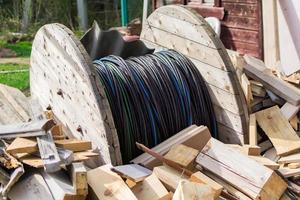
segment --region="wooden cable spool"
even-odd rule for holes
[[[92,141],[94,148],[98,148],[103,163],[122,164],[119,143],[110,108],[103,87],[95,74],[94,67],[90,57],[80,42],[69,29],[60,24],[48,24],[39,29],[35,37],[32,48],[30,75],[31,95],[36,98],[44,109],[51,108],[57,118],[70,132],[72,137],[87,139]],[[158,9],[151,14],[143,28],[141,38],[149,47],[153,47],[157,50],[167,48],[177,50],[190,58],[200,71],[207,83],[213,103],[218,122],[220,139],[226,142],[243,143],[243,133],[247,133],[247,122],[248,116],[246,103],[234,68],[222,43],[202,17],[183,7],[177,6],[166,6]]]

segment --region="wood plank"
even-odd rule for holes
[[[296,153],[294,154],[281,157],[278,161],[278,163],[283,164],[292,163],[296,163],[300,162],[300,153]]]
[[[285,190],[287,186],[286,184],[276,173],[244,155],[218,141],[213,138],[211,138],[207,145],[201,151],[196,160],[197,163],[207,170],[210,171],[226,180],[231,184],[252,198],[255,199],[259,197],[262,199],[279,199],[282,194]],[[276,180],[276,186],[277,190],[273,191],[274,184]]]
[[[208,176],[223,186],[225,190],[226,190],[231,194],[238,199],[245,200],[251,200],[251,198],[243,193],[239,190],[234,187],[225,180],[221,178],[217,175],[210,172],[211,171],[204,170],[203,172]]]
[[[263,99],[266,95],[266,91],[262,84],[260,82],[253,80],[250,81],[251,84],[251,88],[253,95],[259,97],[263,97]]]
[[[265,88],[270,90],[287,101],[288,102],[296,106],[300,104],[300,90],[290,84],[279,78],[273,75],[270,71],[266,69],[264,63],[260,60],[247,55],[244,56],[246,63],[245,67],[245,71],[248,76],[260,82],[264,85]]]
[[[214,199],[218,199],[216,198],[219,197],[223,189],[223,186],[218,183],[209,177],[202,173],[202,172],[199,171],[193,174],[192,175],[189,180],[193,182],[196,182],[209,185],[211,187],[214,194]]]
[[[275,162],[265,157],[259,156],[248,156],[252,159],[253,159],[259,163],[273,170],[275,170],[279,169],[280,165]]]
[[[163,166],[154,167],[153,172],[165,186],[167,189],[173,192],[175,191],[178,185],[181,180],[188,180],[189,177],[172,168],[168,166],[163,165]]]
[[[65,172],[64,171],[60,171],[53,173],[46,173],[45,171],[41,170],[41,175],[42,175],[50,190],[55,200],[69,200],[73,199],[78,200],[83,200],[83,198],[80,198],[81,196],[76,195],[72,184],[69,178]]]
[[[264,54],[264,60],[267,68],[276,68],[277,64],[280,59],[279,52],[279,43],[278,30],[277,5],[277,1],[275,0],[264,0],[266,1],[262,1],[262,12],[263,22]]]
[[[142,181],[143,180],[148,176],[152,174],[152,171],[148,169],[137,164],[130,164],[126,165],[123,165],[114,167],[111,169],[122,177],[133,180],[133,181],[138,182]]]
[[[249,121],[249,144],[255,146],[257,145],[257,127],[255,114],[250,114]]]
[[[195,149],[200,150],[207,142],[210,138],[211,137],[209,131],[207,127],[201,126],[199,127],[195,125],[192,125],[184,129],[168,139],[156,146],[152,148],[152,150],[162,155],[165,155],[170,149],[173,145],[179,144],[183,144]],[[152,168],[161,164],[158,160],[146,153],[144,153],[139,156],[131,161],[132,162],[138,164],[140,163],[149,168]]]
[[[0,93],[0,124],[10,124],[15,123],[28,122],[28,117],[23,118],[25,115],[19,113],[20,111],[15,108],[11,103],[7,98],[1,91]],[[30,112],[28,100],[26,96],[19,90],[5,85],[0,86],[5,87],[9,94],[9,96],[13,98],[15,102],[16,102],[22,107],[21,112],[24,111],[30,115]]]
[[[274,146],[276,150],[278,155],[284,155],[289,154],[296,151],[300,148],[300,141],[298,136],[287,120],[282,114],[278,106],[276,106],[260,111],[256,113],[256,118],[260,127],[264,130],[265,133],[269,138]]]
[[[294,105],[287,102],[280,108],[282,109],[280,109],[284,117],[289,121],[297,114],[300,108],[300,106],[294,106]]]
[[[136,185],[131,189],[135,196],[140,200],[161,200],[161,199],[169,194],[165,187],[163,185],[156,176],[154,173],[146,178],[140,183],[139,183]]]
[[[264,157],[268,158],[269,159],[275,161],[273,162],[277,162],[278,161],[280,157],[278,156],[275,148],[273,148],[275,147],[271,148],[264,153],[263,156]]]
[[[52,195],[45,181],[41,175],[37,173],[30,175],[17,183],[16,184],[9,193],[8,196],[11,200],[29,200],[27,199],[34,200],[39,200],[44,199],[51,200],[55,200],[52,196]]]
[[[50,173],[55,172],[60,170],[60,163],[61,161],[52,137],[52,135],[49,131],[52,129],[48,129],[45,135],[39,136],[36,138],[39,150],[39,152],[41,159],[42,159],[45,171]],[[31,99],[31,102],[32,118],[36,120],[44,120],[43,111],[41,107],[38,103],[37,99]]]
[[[62,148],[70,150],[75,152],[82,151],[90,150],[92,147],[91,143],[90,141],[75,139],[65,139],[63,140],[56,140],[54,141],[56,146]]]
[[[253,98],[250,82],[245,74],[244,73],[241,75],[241,79],[240,82],[245,96],[246,100],[248,106],[250,107],[251,102],[253,99]]]
[[[189,200],[193,198],[194,199],[198,199],[213,200],[214,198],[214,196],[211,187],[207,185],[194,182],[186,181],[180,181],[175,192],[173,196],[173,200]]]
[[[44,131],[50,129],[54,124],[53,120],[38,120],[40,121],[35,121],[24,123],[13,124],[5,125],[0,125],[0,137],[3,138],[12,138],[16,137],[17,134],[22,135],[26,135],[23,137],[33,137],[39,134],[40,135],[43,133],[36,133],[34,132]],[[28,135],[25,134],[28,133]]]
[[[300,167],[300,163],[290,163],[286,166],[291,169],[296,169]]]
[[[83,163],[81,162],[75,162],[70,165],[70,175],[72,182],[73,187],[76,194],[77,195],[81,195],[86,196],[88,193],[87,173],[87,171]]]
[[[193,169],[195,165],[195,160],[199,152],[199,150],[187,146],[185,145],[179,144],[171,147],[170,151],[164,156],[166,159],[171,160],[183,167],[189,169]]]
[[[283,168],[279,168],[278,170],[282,176],[286,177],[286,178],[298,175],[300,174],[300,168],[292,169],[291,169],[287,167],[281,167]]]
[[[38,151],[38,146],[36,140],[24,138],[17,138],[7,147],[6,151],[11,154],[22,153],[33,153],[37,151]]]
[[[132,192],[127,186],[120,176],[110,170],[110,168],[113,166],[109,165],[105,165],[88,171],[87,174],[88,180],[88,184],[99,199],[105,199],[109,200],[111,199],[118,200],[116,199],[123,200],[123,199],[130,200],[137,200],[137,199]],[[99,184],[99,180],[101,180],[102,184]]]
[[[30,115],[29,114],[16,100],[12,95],[12,90],[8,90],[10,89],[6,86],[2,84],[0,84],[0,93],[6,98],[13,108],[18,112],[15,113],[17,113],[21,116],[24,121],[28,121],[30,119]]]
[[[292,0],[288,1],[277,1],[278,24],[279,30],[278,28],[280,60],[282,70],[286,75],[290,75],[300,69],[300,54],[299,56],[300,48],[300,38],[299,34],[300,26],[294,24],[299,24],[300,16],[300,9],[299,11],[300,3],[298,0]],[[286,51],[287,48],[290,51]]]

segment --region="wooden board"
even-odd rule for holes
[[[275,0],[266,0],[262,1],[262,12],[263,22],[264,54],[264,61],[266,65],[266,67],[271,68],[275,68],[277,67],[277,63],[280,59],[279,54],[279,45],[278,30],[277,1]]]
[[[28,101],[26,96],[19,90],[2,84],[0,84],[0,124],[6,124],[15,123],[26,122],[30,119],[31,113],[29,107],[29,101]]]
[[[158,8],[149,16],[141,34],[141,38],[149,47],[153,47],[157,50],[166,49],[175,49],[191,59],[205,79],[207,86],[217,114],[217,119],[218,123],[229,128],[231,134],[224,136],[222,131],[219,131],[221,140],[227,137],[239,138],[239,143],[244,143],[243,135],[248,133],[248,114],[246,102],[243,92],[233,66],[225,48],[219,38],[203,18],[192,10],[179,6],[172,5]],[[230,121],[233,117],[236,121]]]
[[[140,200],[157,200],[168,195],[168,191],[166,189],[156,176],[155,174],[152,174],[140,183],[139,183],[136,185],[131,189],[136,197]]]
[[[289,121],[297,114],[300,108],[300,106],[295,106],[287,102],[281,107],[281,111],[285,118]]]
[[[261,200],[268,199],[279,199],[279,198],[285,190],[287,186],[286,184],[273,170],[269,169],[235,150],[227,146],[221,142],[213,138],[210,139],[210,140],[197,157],[196,162],[200,165],[205,169],[224,179],[235,187],[246,194],[250,197],[254,199],[260,198]],[[276,187],[278,189],[276,191],[272,188]]]
[[[70,137],[92,141],[95,149],[97,146],[100,151],[100,162],[105,163],[122,164],[121,157],[119,148],[118,139],[111,113],[109,105],[104,92],[103,87],[99,85],[100,81],[96,79],[94,68],[90,59],[83,46],[70,30],[61,24],[49,24],[42,27],[37,33],[33,42],[30,62],[30,75],[31,95],[38,100],[43,109],[51,107],[54,114],[63,125],[69,129],[71,133]]]
[[[288,121],[283,115],[280,110],[278,106],[276,106],[260,111],[256,113],[256,118],[259,125],[264,131],[271,141],[274,146],[276,150],[278,155],[283,155],[290,154],[300,149],[300,140],[297,134],[291,126]]]
[[[179,144],[183,144],[190,147],[198,150],[206,144],[211,137],[210,133],[207,127],[201,126],[199,127],[195,125],[192,125],[179,132],[175,135],[156,146],[152,148],[152,150],[162,155],[164,155],[170,150],[172,146]],[[146,153],[144,153],[130,161],[137,164],[142,164],[148,168],[152,168],[161,164],[161,162],[155,158]]]
[[[22,153],[33,153],[37,151],[38,151],[38,146],[36,141],[32,139],[21,138],[17,138],[7,147],[6,151],[11,154]]]
[[[300,162],[300,153],[296,153],[291,155],[281,157],[278,161],[278,163],[283,164],[291,163],[295,163]]]
[[[116,166],[111,169],[122,177],[129,179],[135,182],[138,182],[143,180],[148,176],[152,174],[152,171],[144,167],[137,164],[129,164],[127,165]]]
[[[76,152],[90,150],[91,148],[91,143],[90,141],[75,139],[65,139],[61,140],[58,140],[54,141],[55,145],[58,147],[70,150]]]
[[[214,200],[214,196],[211,187],[207,185],[194,182],[191,182],[186,180],[184,181],[180,181],[174,194],[172,200],[187,200],[196,199]]]
[[[195,182],[196,182],[209,185],[211,187],[214,194],[214,198],[217,199],[218,195],[219,197],[223,189],[223,186],[218,183],[209,177],[202,173],[202,172],[199,171],[191,175],[190,180],[190,181]]]
[[[263,84],[265,88],[270,90],[290,103],[296,106],[300,104],[300,90],[292,85],[279,78],[272,74],[270,70],[266,68],[264,63],[260,60],[255,58],[248,55],[245,55],[244,57],[247,64],[246,64],[244,68],[247,75],[255,80],[260,82]]]
[[[300,48],[300,37],[299,33],[300,29],[299,23],[300,17],[300,2],[297,0],[292,0],[286,1],[280,0],[282,1],[277,1],[278,23],[278,27],[280,27],[278,31],[279,41],[280,54],[280,58],[282,70],[287,76],[299,70],[300,68],[300,54],[299,56]]]
[[[90,187],[91,187],[93,191],[99,199],[116,200],[124,200],[122,199],[131,200],[137,200],[137,199],[132,192],[127,186],[125,182],[122,179],[122,178],[115,173],[111,171],[110,172],[111,165],[105,165],[91,170],[87,172],[88,183]],[[99,184],[99,181],[101,181],[101,184]]]
[[[54,200],[54,199],[48,187],[48,186],[43,178],[40,174],[37,173],[35,174],[30,175],[17,183],[8,194],[9,199],[14,200],[29,200],[27,199],[34,200],[42,200],[40,199]]]
[[[188,180],[189,177],[172,168],[168,166],[163,165],[163,166],[154,167],[153,172],[165,186],[167,189],[173,192],[175,191],[178,185],[181,180]]]
[[[180,145],[176,145],[172,146],[168,153],[164,156],[166,159],[171,160],[183,167],[189,169],[193,169],[195,164],[195,160],[199,152],[199,150],[195,149],[185,145],[179,144]]]

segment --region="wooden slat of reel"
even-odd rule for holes
[[[228,55],[226,50],[218,37],[204,19],[204,18],[189,9],[179,6],[172,5],[158,8],[148,18],[142,30],[141,38],[148,46],[157,50],[168,49],[175,49],[191,59],[198,69],[206,81],[213,103],[218,123],[219,133],[219,139],[227,143],[244,143],[244,134],[248,134],[248,113],[245,98],[243,93],[234,68]]]
[[[110,109],[103,88],[94,73],[94,68],[90,58],[82,45],[72,32],[64,26],[59,24],[50,24],[42,27],[37,33],[33,42],[31,56],[30,79],[31,93],[33,97],[38,99],[41,106],[45,109],[50,106],[55,115],[63,125],[69,129],[73,137],[91,140],[93,143],[93,147],[98,147],[103,163],[121,164],[121,157],[117,135]]]

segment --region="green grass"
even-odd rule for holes
[[[0,83],[14,87],[19,89],[22,91],[23,91],[29,88],[29,73],[28,71],[26,72],[11,73],[5,74],[0,74]],[[28,65],[10,64],[0,64],[0,71],[10,71],[15,70],[28,69],[29,67]]]
[[[8,48],[16,52],[18,58],[19,57],[29,57],[31,52],[32,42],[26,41],[16,42],[18,43],[13,44],[7,43],[3,41],[0,41],[0,48]]]

